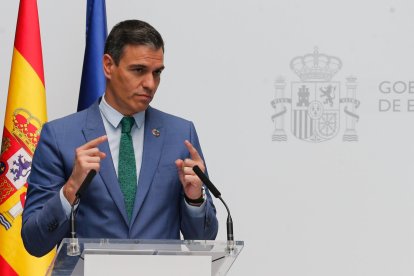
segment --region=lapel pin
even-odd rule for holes
[[[152,129],[152,133],[155,137],[159,137],[160,135],[160,131],[157,129]]]

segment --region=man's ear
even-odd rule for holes
[[[112,74],[113,66],[115,66],[115,65],[114,61],[110,55],[106,54],[104,54],[103,59],[103,68],[104,74],[107,79],[110,79]]]

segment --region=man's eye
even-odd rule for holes
[[[162,70],[158,70],[153,73],[157,76],[160,76],[162,72]]]
[[[133,71],[139,73],[141,73],[145,70],[142,68],[134,68]]]

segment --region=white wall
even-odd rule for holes
[[[221,190],[232,211],[236,239],[245,241],[246,246],[229,275],[329,275],[414,275],[414,190],[411,184],[414,148],[413,112],[406,111],[405,105],[414,95],[409,93],[380,93],[378,86],[383,81],[402,81],[406,83],[413,80],[414,37],[413,2],[408,0],[353,0],[345,1],[321,0],[189,1],[147,1],[107,0],[108,28],[123,19],[136,18],[148,21],[163,34],[166,44],[166,69],[153,106],[194,121],[202,144],[212,180]],[[341,105],[340,133],[331,140],[320,143],[304,142],[294,137],[290,130],[290,110],[285,117],[285,129],[288,136],[288,142],[271,141],[274,127],[271,117],[275,112],[269,103],[275,98],[274,80],[280,75],[285,77],[287,85],[285,96],[290,97],[291,82],[300,80],[288,67],[292,58],[312,52],[316,45],[321,53],[339,57],[344,65],[333,80],[341,83],[341,93],[345,92],[345,77],[355,75],[358,83],[356,97],[362,104],[357,110],[360,119],[355,126],[360,140],[352,143],[341,142],[346,118]],[[49,119],[61,117],[76,110],[84,46],[85,1],[38,0],[39,4]],[[18,5],[18,1],[2,1],[0,12],[0,105],[5,106]],[[401,99],[401,112],[379,112],[379,99]],[[221,226],[218,239],[225,239],[225,209],[216,201]],[[1,108],[0,119],[5,116]]]

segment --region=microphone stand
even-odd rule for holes
[[[70,222],[71,224],[71,236],[69,244],[67,246],[67,255],[70,256],[76,256],[80,255],[80,247],[79,242],[77,237],[76,239],[75,222],[75,212],[74,208],[79,202],[79,196],[77,195],[75,200],[71,206]]]
[[[228,215],[226,224],[227,228],[227,251],[229,252],[233,252],[235,248],[234,236],[233,231],[233,222],[231,216],[230,211],[227,205],[223,199],[222,200],[221,194],[218,190],[205,174],[202,171],[196,164],[193,168],[193,170],[200,179],[207,187],[215,197],[221,200],[225,207],[227,211]]]
[[[79,204],[82,195],[96,174],[97,173],[95,170],[91,170],[87,175],[84,180],[79,189],[76,193],[74,202],[71,205],[70,221],[71,225],[71,236],[69,244],[67,246],[67,255],[70,256],[79,256],[80,254],[80,247],[79,243],[78,238],[76,238],[75,218],[76,214],[75,210],[75,206]]]
[[[229,252],[233,251],[235,247],[233,229],[233,223],[229,208],[228,207],[224,200],[223,200],[220,195],[218,198],[221,200],[225,207],[227,211],[228,215],[226,223],[227,231],[227,248]]]

